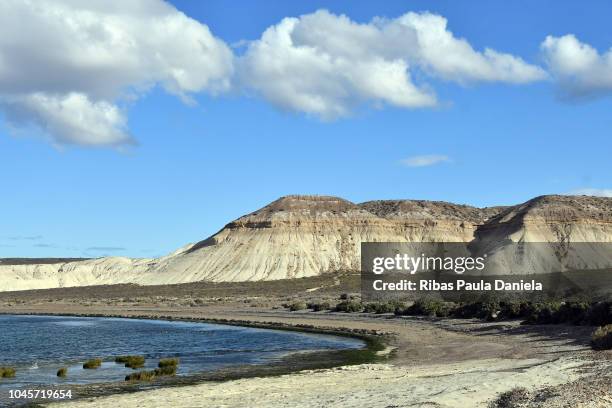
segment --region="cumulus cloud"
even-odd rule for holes
[[[578,99],[596,96],[612,92],[612,49],[601,54],[590,45],[582,42],[573,35],[569,34],[561,37],[548,36],[542,44],[541,48],[550,71],[557,81],[565,97]]]
[[[584,195],[593,196],[608,197],[612,197],[612,189],[606,189],[586,188],[582,188],[584,189],[579,189],[571,191],[569,194],[572,195]]]
[[[401,160],[402,164],[409,167],[423,167],[430,166],[450,161],[449,157],[445,155],[422,155],[418,156],[414,156]]]
[[[8,119],[11,123],[22,126],[31,124],[40,128],[48,135],[52,136],[56,142],[63,144],[78,144],[86,146],[119,146],[133,143],[133,139],[128,134],[125,114],[116,106],[105,101],[92,102],[87,95],[80,93],[72,93],[65,95],[49,95],[42,93],[33,93],[33,94],[5,99],[5,111]]]
[[[365,24],[356,23],[343,15],[335,15],[323,9],[314,13],[295,18],[285,18],[279,23],[268,28],[259,39],[250,44],[238,64],[240,82],[281,108],[308,113],[327,119],[346,115],[357,105],[365,103],[384,104],[405,108],[433,107],[437,104],[436,96],[427,85],[415,83],[412,72],[416,70],[441,79],[462,83],[484,81],[496,81],[512,83],[525,83],[544,79],[547,75],[541,68],[529,64],[518,57],[488,49],[478,52],[464,39],[455,37],[447,27],[447,21],[444,17],[428,13],[409,13],[392,20],[376,18]]]
[[[491,82],[495,81],[522,84],[545,79],[547,75],[542,68],[527,63],[519,57],[486,48],[481,52],[475,50],[466,39],[456,37],[447,27],[448,21],[442,16],[429,13],[416,13],[410,12],[394,20],[382,21],[378,23],[388,43],[396,45],[396,49],[390,51],[400,57],[407,57],[412,59],[431,73],[450,81],[460,82],[481,81]]]
[[[295,18],[286,18],[265,30],[258,40],[238,43],[238,58],[226,43],[213,35],[206,25],[187,16],[162,0],[93,0],[85,2],[74,0],[0,1],[0,109],[6,121],[15,128],[36,128],[58,145],[106,146],[119,147],[136,143],[129,131],[126,107],[155,85],[189,103],[197,93],[219,94],[234,89],[259,95],[281,109],[309,114],[326,120],[346,116],[360,106],[412,108],[431,108],[439,103],[428,79],[432,78],[464,84],[478,82],[528,83],[546,78],[546,72],[516,56],[491,49],[477,50],[465,39],[456,36],[449,30],[446,18],[430,13],[408,13],[393,19],[375,18],[366,23],[358,23],[345,16],[322,10]]]
[[[34,125],[42,130],[58,144],[75,144],[93,146],[115,146],[133,143],[133,137],[128,133],[126,115],[118,103],[123,99],[134,98],[151,87],[158,86],[186,100],[194,93],[203,91],[217,93],[228,89],[233,68],[233,54],[224,42],[213,36],[207,26],[188,17],[161,0],[108,1],[44,0],[30,1],[8,0],[0,3],[0,107],[5,113],[6,119],[14,126]]]

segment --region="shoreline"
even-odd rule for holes
[[[152,381],[134,383],[119,381],[102,383],[37,386],[32,388],[59,389],[71,388],[76,396],[70,401],[77,401],[83,399],[143,391],[143,388],[150,389],[173,387],[191,386],[207,382],[220,382],[257,377],[272,377],[290,374],[305,370],[317,370],[375,362],[383,356],[386,346],[380,333],[337,329],[333,330],[323,328],[294,326],[280,323],[208,318],[204,319],[172,316],[156,316],[146,315],[136,316],[117,313],[60,313],[38,312],[16,313],[0,311],[1,316],[33,316],[115,318],[139,320],[152,320],[225,325],[283,331],[294,331],[304,333],[349,337],[363,341],[364,347],[358,349],[297,351],[287,353],[276,361],[272,361],[262,364],[245,364],[217,369],[212,371],[156,379]],[[39,399],[16,402],[8,405],[16,407],[50,403],[48,400]],[[54,401],[51,403],[60,403],[63,401]]]
[[[317,327],[313,325],[293,325],[281,322],[258,322],[249,320],[218,318],[202,318],[184,317],[168,315],[137,315],[98,313],[65,313],[39,312],[10,312],[0,311],[0,315],[39,316],[91,317],[110,318],[116,318],[140,320],[179,321],[187,322],[217,324],[221,325],[238,326],[273,330],[298,331],[308,333],[324,334],[353,337],[366,341],[371,340],[370,336],[385,336],[391,333],[381,333],[375,330],[359,330],[339,328],[332,329],[323,327]]]
[[[366,336],[381,340],[376,361],[328,367],[293,369],[285,373],[278,371],[269,376],[264,373],[242,373],[234,378],[226,375],[219,379],[205,378],[190,384],[163,384],[152,390],[117,393],[49,404],[53,407],[129,407],[143,400],[153,405],[187,403],[191,406],[288,406],[286,400],[299,407],[316,406],[324,399],[326,406],[346,406],[357,394],[372,407],[384,407],[402,402],[418,403],[433,407],[486,406],[497,394],[522,385],[532,390],[554,387],[564,387],[592,373],[601,372],[608,376],[611,365],[604,361],[600,362],[587,345],[587,338],[590,328],[566,326],[520,326],[517,322],[507,321],[490,323],[473,320],[436,320],[360,314],[305,312],[287,312],[282,310],[256,309],[235,304],[216,307],[191,308],[142,306],[137,307],[31,304],[0,308],[1,314],[51,315],[153,319],[235,325],[280,330],[289,330],[356,337]]]

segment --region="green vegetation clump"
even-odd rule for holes
[[[460,318],[476,318],[490,320],[495,320],[502,317],[505,311],[506,314],[514,314],[519,306],[513,303],[508,303],[504,309],[504,304],[494,297],[490,296],[484,296],[476,300],[462,303],[455,307],[451,314],[452,316]]]
[[[445,302],[439,299],[431,298],[423,298],[417,300],[410,306],[406,308],[400,307],[396,308],[395,314],[402,315],[424,315],[432,317],[446,317],[452,314],[456,307],[456,304],[449,302]]]
[[[115,358],[115,362],[118,363],[124,363],[126,367],[134,369],[140,368],[144,367],[145,361],[145,357],[143,356],[133,355],[130,355],[126,356],[119,356]]]
[[[363,311],[363,307],[362,303],[357,301],[351,300],[344,300],[336,305],[334,309],[335,311],[339,312],[356,313],[361,312]]]
[[[549,301],[545,302],[527,303],[524,306],[524,313],[520,316],[526,319],[525,323],[530,324],[558,324],[562,323],[583,324],[598,326],[604,326],[608,324],[612,324],[612,302],[599,302],[591,303],[584,301],[568,301],[564,302],[556,301]]]
[[[315,312],[323,311],[332,309],[330,302],[324,301],[322,302],[314,302],[308,303],[307,308],[311,309]]]
[[[159,369],[160,368],[169,367],[177,367],[179,363],[179,359],[177,358],[164,358],[166,359],[161,359],[158,364]]]
[[[512,300],[508,300],[500,301],[499,304],[500,311],[499,318],[506,319],[525,318],[533,313],[533,303],[525,300],[514,299]]]
[[[391,313],[401,314],[406,308],[406,306],[404,303],[397,301],[388,301],[384,302],[375,302],[367,303],[364,307],[364,313],[374,313],[378,314]]]
[[[490,408],[512,408],[521,406],[529,400],[529,394],[528,390],[522,387],[517,387],[509,391],[500,394],[498,398],[490,404]]]
[[[125,377],[125,381],[151,381],[156,377],[156,373],[154,369],[149,371],[141,371],[130,374]]]
[[[57,373],[57,377],[66,377],[68,372],[68,368],[67,367],[63,367],[59,369],[58,369]]]
[[[307,308],[307,304],[305,302],[301,301],[295,301],[297,302],[292,302],[292,303],[288,305],[289,310],[291,311],[295,311],[304,310]]]
[[[126,363],[128,360],[130,356],[117,356],[114,361],[117,363]]]
[[[15,377],[16,370],[12,367],[0,367],[0,378],[11,378]]]
[[[94,358],[96,359],[91,359],[87,361],[83,364],[83,369],[96,369],[100,367],[102,363],[102,360],[98,358]]]
[[[156,376],[173,376],[175,375],[177,370],[177,366],[175,365],[173,366],[166,366],[159,368],[155,369],[154,371]]]
[[[591,344],[594,349],[599,350],[612,349],[612,324],[608,324],[608,325],[600,327],[593,332],[591,339]]]
[[[177,371],[179,360],[175,358],[168,359],[161,359],[158,365],[159,367],[154,370],[142,371],[130,374],[125,377],[125,381],[129,381],[133,382],[138,381],[151,381],[157,377],[168,376],[174,376]]]
[[[375,302],[371,302],[363,305],[363,312],[366,313],[376,313],[376,309],[377,311],[379,307],[379,303]]]
[[[552,302],[540,302],[531,304],[529,308],[528,314],[526,317],[526,323],[531,324],[548,324],[563,323],[559,318],[560,315],[559,312],[562,306],[561,302],[550,301]]]
[[[462,303],[448,302],[432,297],[425,297],[417,300],[407,308],[398,303],[394,311],[395,315],[423,315],[435,317],[476,318],[489,320],[522,318],[525,324],[568,324],[602,326],[612,324],[612,301],[592,302],[583,299],[579,300],[544,300],[535,302],[522,299],[498,299],[493,296],[482,296],[467,301],[463,299]],[[392,304],[365,304],[365,312],[384,313],[392,308]]]
[[[590,306],[585,302],[572,301],[564,302],[552,300],[537,302],[532,302],[524,300],[499,300],[491,298],[470,302],[462,303],[452,312],[452,316],[460,318],[477,318],[489,320],[523,318],[526,324],[551,324],[564,323],[581,324],[585,319]]]

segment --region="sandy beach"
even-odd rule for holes
[[[230,381],[225,383],[205,384],[187,387],[154,390],[125,395],[118,395],[74,402],[64,404],[69,407],[133,407],[144,406],[217,407],[340,407],[354,406],[385,407],[393,406],[470,407],[483,406],[498,393],[505,391],[514,386],[541,387],[566,383],[577,378],[576,370],[583,362],[573,359],[562,358],[547,362],[536,359],[509,360],[497,359],[486,359],[465,363],[453,363],[409,368],[385,364],[371,364],[316,371],[307,371],[283,376]],[[482,380],[483,373],[487,373],[486,380]]]
[[[206,382],[193,385],[163,388],[50,404],[54,407],[128,407],[163,406],[190,407],[334,407],[355,406],[386,407],[486,407],[500,394],[518,387],[524,387],[531,392],[530,397],[541,402],[534,406],[554,407],[559,406],[604,407],[612,405],[612,396],[609,391],[612,377],[612,360],[609,352],[592,352],[588,346],[589,327],[563,326],[523,326],[516,322],[489,323],[473,320],[436,320],[395,317],[384,315],[299,312],[294,313],[278,310],[248,308],[235,304],[199,308],[169,307],[154,307],[90,306],[54,303],[49,305],[24,304],[1,308],[0,312],[90,315],[210,320],[281,327],[285,326],[374,333],[382,335],[387,347],[375,363],[305,371],[284,375],[240,379],[221,382]]]

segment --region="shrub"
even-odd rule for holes
[[[509,300],[511,301],[503,301],[498,304],[500,309],[499,313],[499,317],[509,319],[523,317],[526,315],[529,305],[527,302],[523,301]]]
[[[498,398],[489,405],[493,408],[510,408],[517,407],[524,403],[528,401],[529,397],[529,392],[525,388],[521,387],[517,387],[509,391],[500,394]]]
[[[306,303],[302,301],[297,301],[290,304],[289,305],[289,310],[292,311],[297,311],[306,309],[307,307]]]
[[[376,313],[376,312],[378,309],[379,304],[377,303],[368,303],[364,305],[364,307],[363,312],[368,313]]]
[[[585,320],[586,320],[588,324],[596,326],[604,326],[612,323],[612,302],[599,302],[591,305]]]
[[[600,327],[593,332],[591,339],[591,344],[594,349],[601,350],[608,349],[612,349],[612,324],[608,324],[608,325]]]
[[[364,312],[369,313],[383,314],[384,313],[396,313],[396,311],[402,311],[405,309],[405,305],[398,301],[389,301],[385,302],[377,302],[369,303],[364,306]]]
[[[555,319],[558,323],[562,323],[566,322],[574,324],[579,324],[587,319],[587,316],[590,309],[589,302],[577,301],[563,303],[556,314]]]
[[[134,369],[140,368],[144,367],[145,361],[145,357],[143,356],[134,355],[131,355],[127,356],[119,356],[115,358],[115,362],[118,363],[124,363],[126,367]]]
[[[339,298],[341,299],[339,300],[347,300],[349,299],[349,295],[348,293],[344,293],[342,294],[341,294]]]
[[[87,361],[83,364],[83,369],[96,369],[100,367],[102,362],[102,360],[98,358],[94,359],[91,359]]]
[[[382,304],[377,312],[378,313],[394,313],[398,310],[405,310],[406,306],[404,303],[397,301],[389,301],[387,302]]]
[[[334,310],[340,312],[345,312],[352,313],[361,312],[363,309],[363,305],[359,302],[350,300],[346,300],[341,302],[336,305]]]
[[[15,377],[16,370],[14,368],[10,367],[0,367],[0,378],[11,378]]]
[[[454,303],[448,302],[443,302],[442,300],[431,298],[421,298],[416,301],[409,307],[403,310],[402,314],[407,315],[423,315],[435,317],[447,317],[455,310],[456,306]],[[401,306],[398,310],[401,310]]]
[[[536,324],[550,324],[559,323],[558,317],[558,313],[561,308],[562,304],[559,302],[552,301],[546,302],[532,304],[530,312],[527,317],[526,322]]]
[[[322,301],[324,302],[314,302],[308,303],[307,308],[311,309],[315,312],[323,311],[326,310],[330,310],[332,307],[330,303],[326,301]]]
[[[497,301],[491,300],[486,300],[484,301],[479,301],[472,303],[464,304],[457,308],[454,313],[457,317],[470,318],[477,318],[491,320],[497,319],[502,313],[502,306]],[[508,311],[512,312],[516,309],[510,306]]]
[[[177,358],[164,358],[166,359],[161,359],[158,364],[159,369],[160,368],[169,367],[177,367],[179,363],[179,359]]]
[[[156,374],[155,370],[152,370],[148,371],[141,371],[127,375],[125,378],[125,381],[150,381],[154,379],[156,375]]]
[[[57,377],[66,377],[68,372],[68,368],[64,367],[58,369],[57,373]]]

